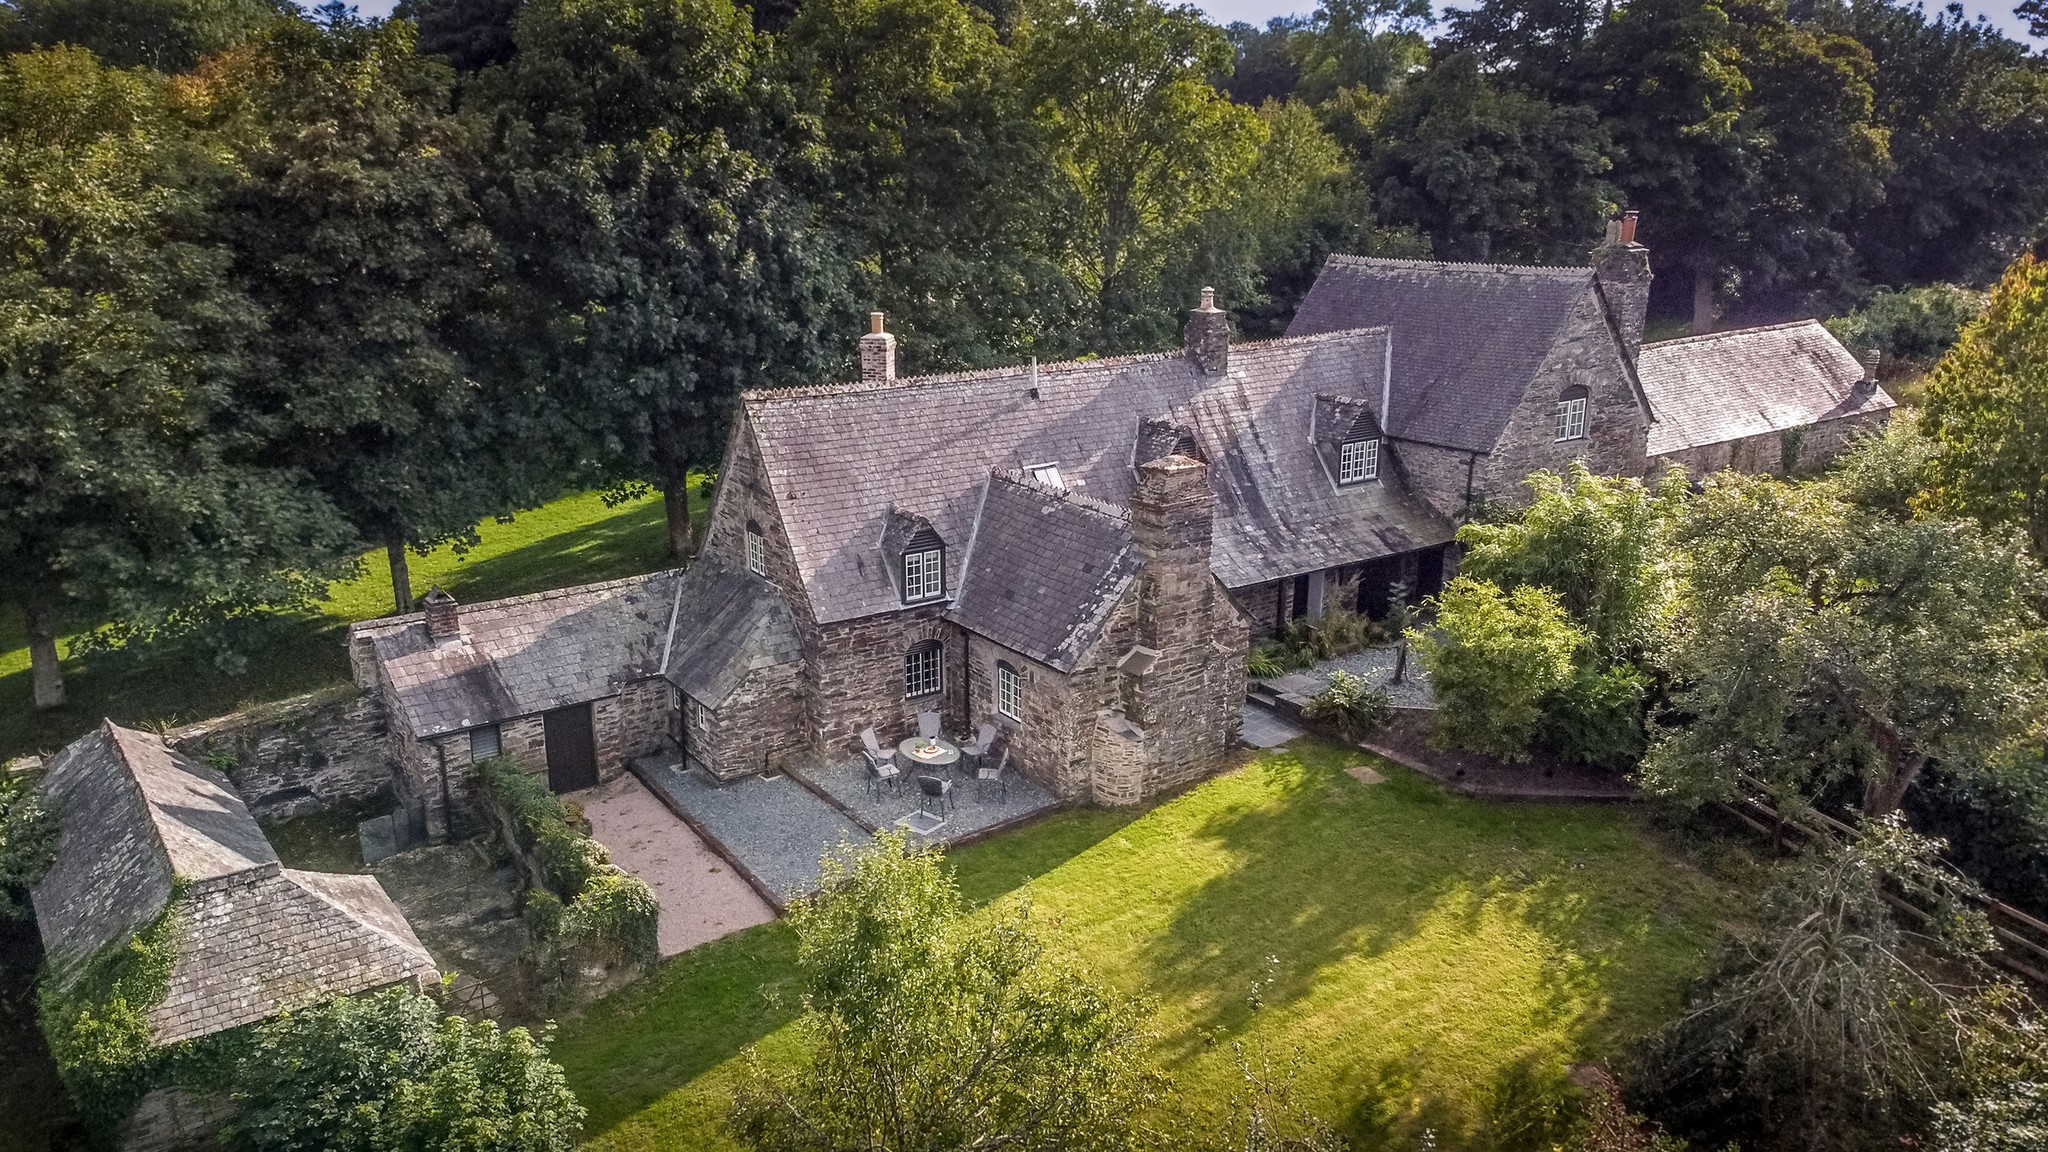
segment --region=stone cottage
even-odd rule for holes
[[[1536,470],[1560,470],[1575,459],[1606,475],[1654,474],[1677,462],[1698,472],[1723,467],[1782,471],[1780,445],[1797,442],[1796,467],[1820,464],[1859,434],[1879,428],[1892,404],[1863,365],[1815,322],[1775,326],[1644,345],[1643,336],[1652,274],[1647,249],[1635,241],[1635,213],[1615,221],[1585,267],[1542,267],[1331,257],[1288,328],[1291,336],[1370,326],[1385,326],[1390,343],[1388,448],[1416,491],[1445,516],[1461,516],[1477,502],[1521,499],[1523,478]]]
[[[469,764],[503,753],[544,774],[555,791],[568,792],[618,777],[630,759],[657,751],[674,735],[672,690],[661,671],[676,634],[682,574],[665,572],[465,606],[437,587],[422,599],[424,611],[354,624],[348,633],[352,667],[358,687],[381,700],[388,716],[396,798],[413,819],[415,833],[433,841],[474,831],[478,810],[470,800]]]
[[[223,775],[168,748],[159,737],[106,723],[48,761],[41,784],[61,816],[56,863],[31,894],[48,961],[46,979],[63,988],[102,948],[123,944],[164,912],[176,879],[187,886],[174,937],[175,959],[166,996],[144,1015],[154,1042],[167,1045],[217,1033],[332,997],[404,984],[422,989],[439,981],[433,960],[375,877],[285,869],[258,824]]]

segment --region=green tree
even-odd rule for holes
[[[561,473],[541,436],[526,436],[529,401],[518,385],[471,363],[463,350],[483,342],[471,328],[471,318],[487,313],[498,274],[495,243],[471,192],[471,151],[448,110],[450,73],[444,64],[414,55],[411,25],[398,21],[368,24],[342,19],[320,28],[300,21],[278,28],[251,49],[209,64],[200,72],[221,138],[231,141],[244,175],[226,204],[237,251],[237,276],[267,313],[264,334],[250,343],[255,360],[246,408],[265,425],[278,460],[301,461],[363,540],[386,549],[397,611],[412,608],[406,551],[471,540],[481,518],[539,502],[558,491]]]
[[[1444,55],[1471,54],[1485,73],[1532,94],[1554,99],[1570,99],[1580,81],[1583,68],[1582,56],[1613,6],[1585,0],[1483,0],[1472,8],[1448,9],[1443,13],[1448,30],[1442,39]]]
[[[986,14],[957,0],[809,0],[780,38],[793,82],[817,107],[830,168],[819,197],[821,224],[836,233],[852,271],[847,291],[857,302],[892,313],[907,373],[1013,362],[1032,352],[1069,353],[1080,350],[1064,342],[1078,295],[1059,262],[1060,225],[1042,186],[1049,142],[1019,82],[1016,62]]]
[[[243,1110],[226,1132],[232,1146],[264,1152],[411,1152],[569,1152],[585,1114],[543,1044],[525,1030],[443,1015],[434,1000],[404,988],[358,997],[340,997],[260,1024],[230,1075],[230,1093]]]
[[[973,1148],[1109,1150],[1140,1147],[1139,1112],[1155,1098],[1157,1076],[1143,1063],[1142,1005],[1090,979],[1084,969],[1037,937],[1026,905],[969,913],[936,852],[909,852],[902,836],[883,832],[866,849],[827,861],[822,892],[791,909],[804,985],[804,1013],[795,1026],[802,1055],[794,1069],[772,1072],[752,1053],[730,1120],[737,1136],[762,1150],[863,1149],[879,1152]]]
[[[29,913],[28,893],[54,864],[59,827],[56,816],[27,774],[0,775],[0,919],[24,919]]]
[[[28,43],[48,46],[66,42],[88,48],[108,63],[120,67],[146,66],[163,72],[183,72],[205,56],[239,44],[279,22],[298,19],[297,7],[283,0],[12,0],[16,37]]]
[[[460,72],[471,72],[508,61],[515,51],[514,22],[523,0],[400,0],[393,10],[394,18],[413,20],[418,26],[418,49],[421,54],[443,57]]]
[[[1760,777],[1782,803],[1801,804],[1839,781],[1859,781],[1865,815],[1891,814],[1932,757],[1954,772],[1994,772],[2013,749],[2039,737],[2044,640],[2036,605],[2043,590],[2042,574],[2018,541],[1986,532],[1968,519],[1909,518],[1858,504],[1840,479],[1797,484],[1724,472],[1707,480],[1675,529],[1684,581],[1670,642],[1656,656],[1675,681],[1670,710],[1679,720],[1661,730],[1643,765],[1643,781],[1654,790],[1696,799],[1728,797],[1744,774]]]
[[[1525,760],[1543,719],[1545,698],[1570,683],[1580,653],[1592,642],[1589,634],[1573,623],[1556,593],[1531,583],[1506,591],[1491,583],[1462,575],[1450,581],[1436,599],[1437,617],[1434,628],[1408,634],[1428,674],[1437,707],[1435,738],[1446,746],[1466,748],[1509,761]]]
[[[261,329],[262,315],[230,281],[230,249],[214,233],[220,171],[166,104],[162,82],[142,73],[105,68],[83,49],[65,47],[0,58],[0,351],[0,563],[0,595],[21,606],[27,625],[36,705],[48,709],[64,702],[57,641],[63,627],[113,621],[143,630],[194,618],[200,608],[227,610],[303,600],[346,558],[352,535],[301,469],[262,464],[266,444],[239,412],[236,385],[250,369],[245,350]]]
[[[1556,593],[1573,619],[1593,635],[1603,653],[1613,659],[1641,653],[1649,644],[1669,599],[1668,553],[1671,523],[1686,504],[1687,480],[1682,470],[1672,469],[1654,490],[1632,477],[1596,477],[1583,462],[1573,462],[1565,476],[1537,471],[1525,480],[1534,498],[1501,522],[1474,522],[1460,527],[1457,538],[1467,548],[1459,570],[1507,589],[1534,584]]]
[[[1664,261],[1690,270],[1695,332],[1712,331],[1717,289],[1728,276],[1746,297],[1836,287],[1850,272],[1848,245],[1841,230],[1854,213],[1878,199],[1886,160],[1885,133],[1873,120],[1869,54],[1850,38],[1788,21],[1782,0],[1635,0],[1602,26],[1586,54],[1588,91],[1627,161],[1616,168],[1616,183],[1644,214],[1643,239]]]
[[[804,192],[816,180],[817,145],[747,18],[727,0],[528,0],[517,21],[517,55],[478,95],[493,113],[493,227],[521,275],[520,296],[505,307],[522,321],[514,338],[533,351],[534,387],[556,387],[580,423],[593,465],[617,481],[652,481],[666,497],[672,550],[687,557],[693,545],[687,494],[690,470],[716,460],[741,389],[815,380],[827,360],[819,344],[837,316],[848,320],[835,349],[852,346],[850,310],[841,308],[839,256],[814,227]]]
[[[1166,7],[1154,0],[1060,0],[1039,14],[1023,51],[1028,90],[1052,134],[1059,186],[1047,190],[1071,216],[1063,255],[1085,301],[1084,344],[1104,350],[1161,345],[1176,333],[1194,286],[1173,285],[1163,292],[1157,278],[1170,256],[1208,212],[1232,203],[1234,190],[1257,159],[1262,127],[1254,111],[1234,104],[1211,84],[1210,77],[1228,72],[1232,54],[1229,41],[1193,7]]]
[[[1302,99],[1320,104],[1344,89],[1360,88],[1375,93],[1391,93],[1412,73],[1420,70],[1428,55],[1423,32],[1436,22],[1430,0],[1321,0],[1306,29],[1293,40],[1301,74],[1297,91]]]
[[[2048,558],[2048,265],[2028,255],[2016,263],[1993,290],[1983,316],[1969,327],[1928,376],[1923,429],[1935,444],[1930,490],[1923,499],[1930,505],[1971,515],[1987,526],[2012,526],[2026,532],[2036,556]]]
[[[1511,259],[1538,262],[1580,262],[1613,208],[1606,130],[1586,105],[1562,104],[1498,83],[1481,72],[1477,58],[1462,52],[1441,60],[1394,95],[1379,118],[1369,165],[1383,220],[1416,228],[1431,239],[1436,258],[1451,260]]]
[[[1906,289],[1877,291],[1853,312],[1826,321],[1829,331],[1851,350],[1879,349],[1894,365],[1901,360],[1924,370],[1955,344],[1964,328],[1984,313],[1986,294],[1950,284],[1932,284]]]

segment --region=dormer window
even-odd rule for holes
[[[927,529],[917,533],[907,543],[901,559],[903,598],[905,603],[917,603],[942,597],[945,592],[944,567],[944,547],[936,532]]]
[[[1378,474],[1380,440],[1376,438],[1347,439],[1340,445],[1339,458],[1339,484],[1344,485],[1358,484],[1377,479]]]
[[[1056,461],[1028,466],[1028,471],[1034,481],[1043,486],[1063,492],[1066,487]]]
[[[1561,442],[1585,438],[1589,390],[1583,387],[1574,387],[1563,393],[1557,405],[1556,416],[1555,441]]]
[[[756,575],[765,575],[765,537],[758,523],[750,520],[745,524],[745,556],[747,568]]]

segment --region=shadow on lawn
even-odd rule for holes
[[[443,587],[460,600],[479,601],[533,593],[563,586],[612,580],[656,570],[668,564],[665,512],[660,499],[648,499],[583,526],[547,536],[532,543],[482,559],[461,561],[439,579]]]

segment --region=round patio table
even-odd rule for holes
[[[945,767],[955,764],[960,758],[961,753],[957,746],[950,742],[942,739],[928,741],[920,737],[913,737],[900,742],[898,752],[903,761],[910,765],[924,767]],[[919,747],[932,745],[932,751],[920,752]]]

